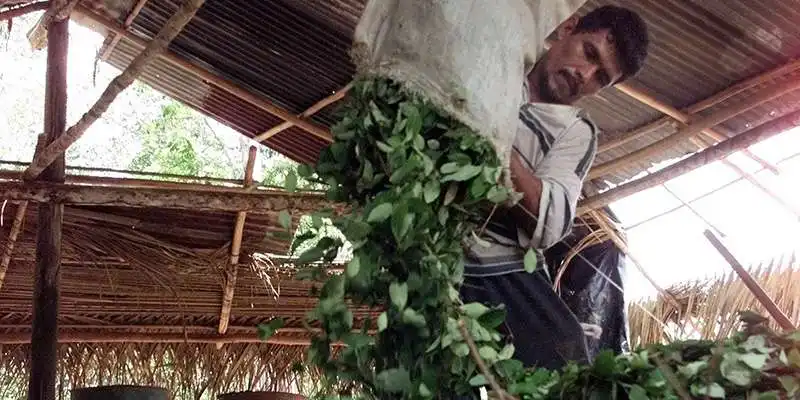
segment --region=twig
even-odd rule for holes
[[[682,400],[690,400],[693,398],[691,396],[681,384],[680,380],[677,378],[672,370],[659,356],[655,356],[653,359],[655,363],[666,379],[675,390]]]
[[[503,388],[501,388],[479,354],[476,344],[467,330],[464,320],[460,318],[458,325],[461,333],[470,350],[470,355],[476,363],[480,371],[484,376],[492,389],[500,398],[500,400],[510,400],[514,398],[507,394]]]

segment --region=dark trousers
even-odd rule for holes
[[[517,272],[493,272],[493,267],[469,266],[465,268],[465,282],[461,290],[462,299],[465,303],[478,302],[488,306],[504,304],[507,312],[506,324],[501,328],[515,346],[515,357],[528,367],[540,367],[555,369],[562,367],[570,361],[582,363],[588,361],[586,341],[581,327],[577,319],[564,302],[555,292],[543,268],[539,268],[533,274],[521,270],[521,262]],[[515,270],[506,266],[503,271]]]

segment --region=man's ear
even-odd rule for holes
[[[574,15],[569,18],[561,23],[555,30],[555,40],[559,40],[564,38],[572,34],[577,26],[579,19],[577,16]]]

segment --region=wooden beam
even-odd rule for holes
[[[25,5],[8,9],[4,11],[0,12],[0,21],[4,21],[9,20],[23,16],[33,12],[42,11],[48,9],[49,5],[49,1],[44,1]]]
[[[167,50],[162,56],[167,61],[179,67],[201,79],[277,117],[289,122],[315,136],[329,142],[333,140],[329,131],[325,128],[307,121],[284,109],[275,105],[259,96],[230,82],[225,80]],[[126,31],[121,25],[102,16],[96,14],[84,7],[78,6],[77,10],[90,19],[127,40],[141,47],[146,47],[149,42]]]
[[[687,108],[685,113],[690,115],[698,113],[714,106],[751,88],[762,84],[767,83],[800,69],[800,59],[789,62],[762,74],[741,81]],[[598,145],[598,153],[614,149],[639,138],[651,131],[670,122],[672,118],[664,117],[623,134],[618,138],[602,144]]]
[[[238,211],[236,217],[231,247],[229,264],[226,270],[226,279],[223,294],[218,332],[220,334],[225,334],[228,328],[237,278],[241,246],[247,213],[243,211]],[[251,146],[249,150],[244,176],[244,187],[246,189],[253,185],[253,175],[257,153],[257,147]]]
[[[352,86],[352,83],[350,83],[333,94],[321,100],[310,107],[297,117],[306,118],[306,119],[315,114],[326,107],[343,99]],[[286,121],[272,128],[257,136],[253,140],[258,142],[262,142],[295,125],[291,122]],[[332,137],[327,137],[326,140],[332,143]]]
[[[691,116],[659,100],[654,96],[641,89],[636,88],[627,83],[622,83],[614,87],[624,93],[642,103],[657,110],[679,122],[681,127],[685,127],[690,124]],[[699,132],[712,141],[712,144],[725,140],[727,136],[713,129],[709,128]],[[743,149],[743,154],[777,174],[778,170],[761,158],[753,154],[748,149]],[[709,146],[707,143],[699,147],[701,149]]]
[[[716,235],[709,230],[705,230],[704,234],[709,241],[729,264],[737,274],[745,285],[776,321],[781,328],[786,331],[792,331],[797,330],[791,321],[775,303],[759,284],[748,272]]]
[[[322,195],[263,191],[245,192],[241,189],[235,190],[205,191],[126,187],[98,186],[92,187],[81,185],[40,183],[36,182],[0,182],[0,198],[11,200],[45,203],[56,201],[69,205],[146,207],[180,209],[199,211],[233,212],[242,211],[258,214],[263,214],[286,210],[294,210],[298,212],[310,212],[332,206],[330,202]]]
[[[36,156],[23,175],[25,179],[30,180],[36,177],[51,163],[66,151],[69,146],[79,139],[96,120],[100,118],[119,94],[132,84],[148,63],[158,57],[161,53],[165,52],[169,44],[192,18],[203,4],[205,0],[187,0],[165,24],[156,36],[119,76],[115,77],[98,99],[76,124],[71,127],[54,142],[49,144],[45,150]]]
[[[609,174],[629,164],[642,161],[654,155],[663,153],[703,131],[751,109],[800,88],[800,79],[768,87],[756,93],[743,102],[738,103],[696,120],[686,127],[669,136],[658,141],[648,146],[606,163],[594,167],[589,171],[588,179],[595,179]]]
[[[579,202],[578,215],[590,210],[599,208],[649,188],[657,186],[700,167],[722,159],[736,152],[749,147],[761,141],[800,125],[800,111],[796,111],[763,124],[701,151],[661,170],[647,176],[621,185],[602,193],[585,199]]]
[[[30,372],[28,390],[28,400],[55,400],[56,392],[58,312],[59,308],[59,290],[62,234],[63,204],[53,202],[39,205],[37,220],[36,259],[34,275],[32,314],[33,318],[31,332],[28,336],[31,344]],[[67,78],[69,34],[69,13],[63,18],[55,18],[46,26],[48,43],[44,115],[44,139],[42,144],[52,143],[64,134],[66,125],[67,101]],[[54,158],[47,168],[43,169],[40,179],[49,182],[63,182],[65,175],[65,160],[63,155]],[[63,1],[52,1],[48,13],[57,14],[70,4]]]
[[[123,26],[126,31],[129,30],[133,22],[138,15],[144,7],[148,0],[138,0],[128,15],[123,23]],[[110,41],[102,50],[99,58],[105,62],[113,51],[115,47],[121,39],[121,36],[113,33]]]

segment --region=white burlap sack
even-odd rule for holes
[[[443,111],[492,140],[506,167],[516,131],[518,111],[522,101],[523,79],[543,51],[545,39],[560,23],[574,13],[585,0],[369,0],[355,32],[353,57],[360,73],[387,77],[400,82],[408,89],[422,94]]]

